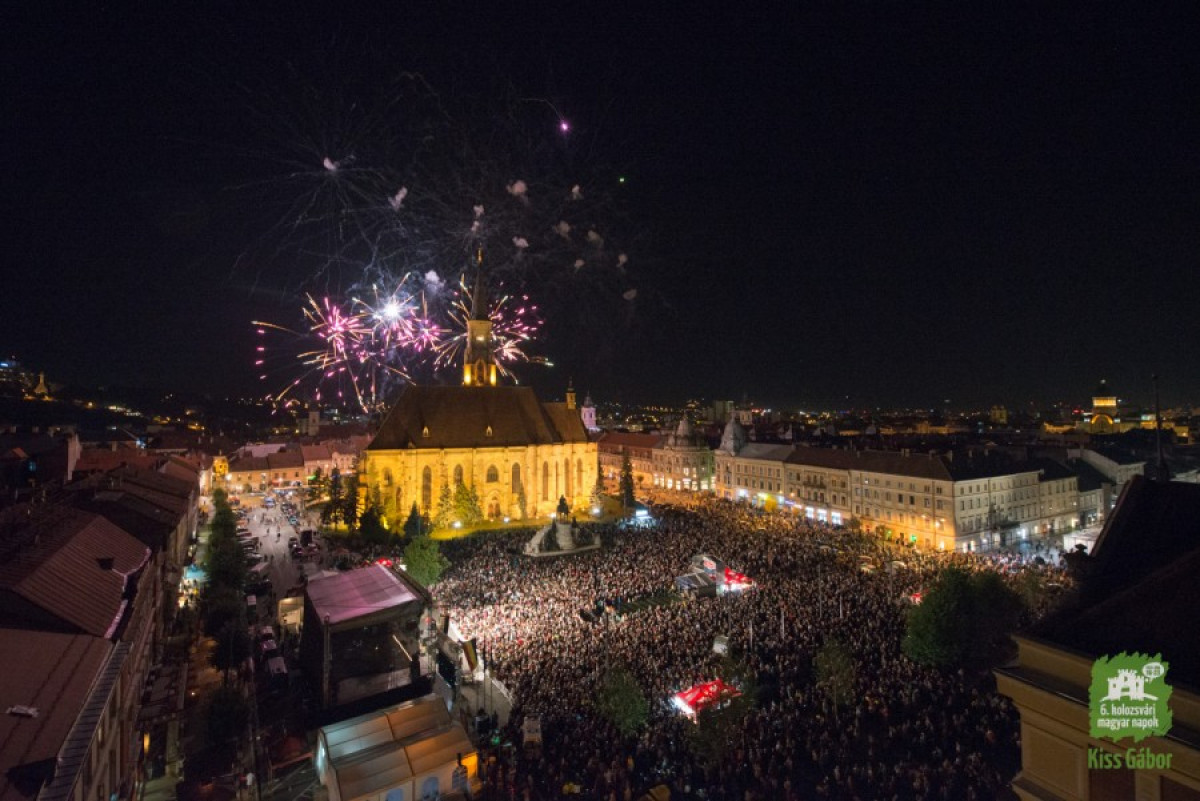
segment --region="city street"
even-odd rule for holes
[[[287,515],[279,502],[272,508],[263,507],[261,497],[253,497],[249,500],[259,502],[254,507],[244,501],[243,507],[247,513],[245,519],[239,523],[239,527],[249,529],[258,541],[258,552],[267,558],[266,576],[271,580],[277,600],[286,596],[290,589],[300,584],[302,573],[314,574],[319,568],[311,560],[301,561],[292,559],[289,550],[289,538],[300,536],[299,531],[306,528],[317,529],[315,515],[302,512],[297,526],[293,526],[287,519]]]

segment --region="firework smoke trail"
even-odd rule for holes
[[[509,366],[519,362],[527,362],[536,360],[524,350],[535,337],[543,323],[537,308],[527,296],[515,297],[506,294],[490,304],[488,314],[492,327],[492,352],[500,374],[516,380]],[[438,368],[453,367],[463,356],[467,342],[467,326],[473,304],[473,292],[461,281],[457,296],[448,313],[453,323],[451,329],[457,333],[444,339],[435,349],[434,367]]]
[[[492,298],[505,286],[509,294],[491,305],[496,363],[506,377],[519,362],[550,363],[525,352],[544,325],[558,345],[586,340],[585,332],[628,317],[633,309],[626,253],[612,244],[627,239],[617,208],[617,194],[627,192],[620,167],[600,159],[595,123],[565,117],[553,103],[519,96],[511,87],[490,87],[469,103],[439,94],[418,75],[404,73],[389,81],[361,81],[350,92],[339,78],[344,69],[319,69],[287,84],[308,87],[299,97],[287,90],[255,92],[248,103],[261,137],[241,152],[269,166],[269,173],[232,189],[245,196],[246,221],[255,226],[255,239],[237,262],[258,269],[253,285],[262,280],[294,297],[307,297],[300,331],[259,323],[264,342],[278,332],[293,337],[290,382],[275,398],[350,399],[364,408],[377,406],[396,382],[431,379],[462,355],[470,292],[451,290],[469,276],[474,254],[483,251]],[[257,360],[267,376],[263,347]],[[545,298],[543,311],[528,298]],[[276,364],[283,349],[271,348]]]

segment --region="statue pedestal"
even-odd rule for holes
[[[576,548],[574,540],[571,523],[562,521],[555,521],[555,538],[560,551],[571,551]]]
[[[576,541],[572,523],[567,521],[553,520],[537,532],[525,545],[523,550],[525,555],[533,557],[560,556],[587,551],[599,548],[599,537],[593,536],[590,544],[583,545]],[[585,533],[583,539],[586,543],[589,538]]]

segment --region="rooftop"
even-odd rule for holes
[[[531,387],[414,386],[409,385],[388,413],[368,450],[372,451],[417,448],[488,448],[554,444],[564,442],[588,442],[587,433],[577,412],[566,409],[565,404],[540,403]]]
[[[36,710],[36,716],[0,714],[0,801],[34,801],[43,783],[53,775],[57,756],[89,695],[90,690],[113,647],[102,638],[79,634],[66,634],[0,628],[0,653],[21,655],[22,669],[0,670],[0,711],[19,705]]]

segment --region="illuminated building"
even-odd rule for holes
[[[359,471],[368,498],[379,497],[386,520],[402,520],[414,502],[423,513],[432,514],[443,487],[463,484],[476,490],[484,516],[490,518],[552,515],[562,496],[573,509],[585,507],[596,482],[597,445],[589,440],[571,389],[563,403],[542,403],[530,387],[498,385],[490,320],[486,314],[487,302],[481,279],[477,281],[460,386],[408,386],[393,405],[364,454]]]
[[[749,443],[739,445],[738,424],[732,420],[715,455],[716,467],[715,493],[720,497],[748,502],[767,509],[784,509],[816,521],[840,526],[856,519],[865,529],[889,539],[929,549],[969,551],[1014,545],[1033,538],[1070,531],[1079,525],[1077,477],[1069,468],[1046,459],[1012,463],[986,454],[916,454],[909,452],[843,450]]]
[[[652,451],[653,485],[657,488],[688,491],[708,491],[713,489],[713,455],[702,435],[694,431],[691,421],[684,415],[673,433],[663,439],[660,446]]]

